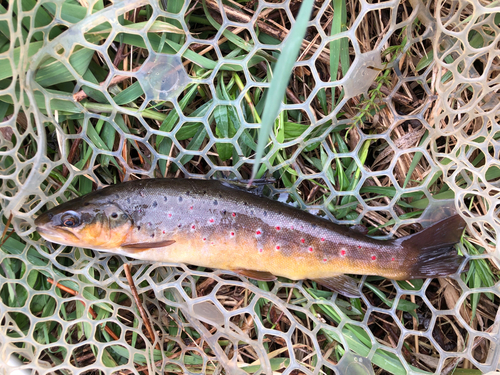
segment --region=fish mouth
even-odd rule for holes
[[[60,229],[55,229],[42,224],[43,225],[36,225],[36,229],[39,234],[48,241],[53,242],[59,244],[70,246],[74,246],[78,243],[78,238],[72,233]]]

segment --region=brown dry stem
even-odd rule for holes
[[[125,274],[129,284],[131,292],[133,296],[142,318],[146,328],[150,337],[151,342],[155,343],[155,335],[146,312],[143,307],[138,295],[133,278],[131,274],[130,268],[128,264],[124,264],[124,268]],[[155,348],[159,350],[162,350],[157,342]]]
[[[57,282],[50,278],[47,278],[47,281],[62,290],[74,296],[79,296],[79,293],[70,288],[63,285]],[[119,340],[119,337],[105,324],[107,323],[103,323],[103,326],[107,333],[115,340]],[[97,313],[91,308],[93,307],[89,307],[88,310],[93,319],[97,319]],[[84,306],[86,304],[82,301],[78,301]]]

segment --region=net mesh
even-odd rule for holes
[[[345,224],[361,223],[380,228],[384,237],[408,235],[420,223],[433,222],[456,209],[468,220],[469,246],[460,246],[466,257],[462,269],[475,269],[473,275],[409,284],[362,277],[363,298],[355,301],[312,288],[307,282],[254,283],[229,272],[204,270],[175,264],[151,264],[77,248],[48,248],[34,230],[33,219],[42,209],[72,198],[79,192],[137,177],[248,178],[252,165],[259,119],[276,57],[297,14],[300,2],[256,2],[246,4],[206,2],[169,3],[124,0],[117,3],[29,0],[1,3],[0,22],[2,52],[0,56],[0,122],[1,208],[16,233],[4,243],[0,252],[0,363],[7,364],[19,357],[22,369],[34,369],[38,373],[271,373],[277,371],[288,374],[449,373],[458,365],[486,372],[497,369],[500,352],[498,342],[500,293],[494,276],[489,284],[480,279],[480,268],[498,264],[499,197],[500,13],[498,2],[441,0],[433,1],[361,1],[316,3],[287,96],[265,152],[260,176],[281,176],[269,195],[290,194],[300,207]],[[149,339],[124,273],[124,261],[132,266],[134,282],[155,332],[154,340]],[[49,279],[75,291],[77,295],[53,285]]]

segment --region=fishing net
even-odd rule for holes
[[[83,249],[48,246],[34,230],[33,219],[39,212],[98,187],[136,178],[171,177],[249,179],[264,102],[275,62],[302,3],[293,1],[214,2],[102,1],[25,0],[0,3],[0,120],[1,205],[4,227],[15,232],[0,248],[0,368],[31,369],[37,374],[118,373],[188,373],[271,374],[451,373],[457,366],[487,372],[498,369],[500,350],[498,343],[500,290],[497,282],[500,179],[500,8],[498,2],[479,0],[364,0],[316,2],[283,105],[266,149],[259,177],[278,179],[263,192],[346,225],[363,223],[378,237],[405,236],[458,209],[469,225],[460,250],[465,255],[461,277],[395,282],[373,277],[360,277],[363,298],[351,300],[320,289],[308,282],[252,282],[229,272],[172,264],[152,264]],[[132,267],[133,280],[155,335],[150,338],[125,276],[124,263]]]

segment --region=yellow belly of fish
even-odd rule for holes
[[[231,270],[241,269],[268,272],[276,276],[280,276],[295,280],[324,278],[343,273],[379,275],[396,279],[406,278],[404,274],[395,269],[390,270],[385,267],[381,275],[381,269],[374,264],[369,264],[353,261],[349,258],[335,257],[322,257],[315,253],[310,253],[301,249],[289,249],[270,247],[258,248],[254,238],[248,236],[235,239],[227,238],[223,240],[211,241],[198,236],[174,236],[175,244],[167,247],[144,250],[129,256],[139,259],[157,262],[186,263],[209,268]]]

